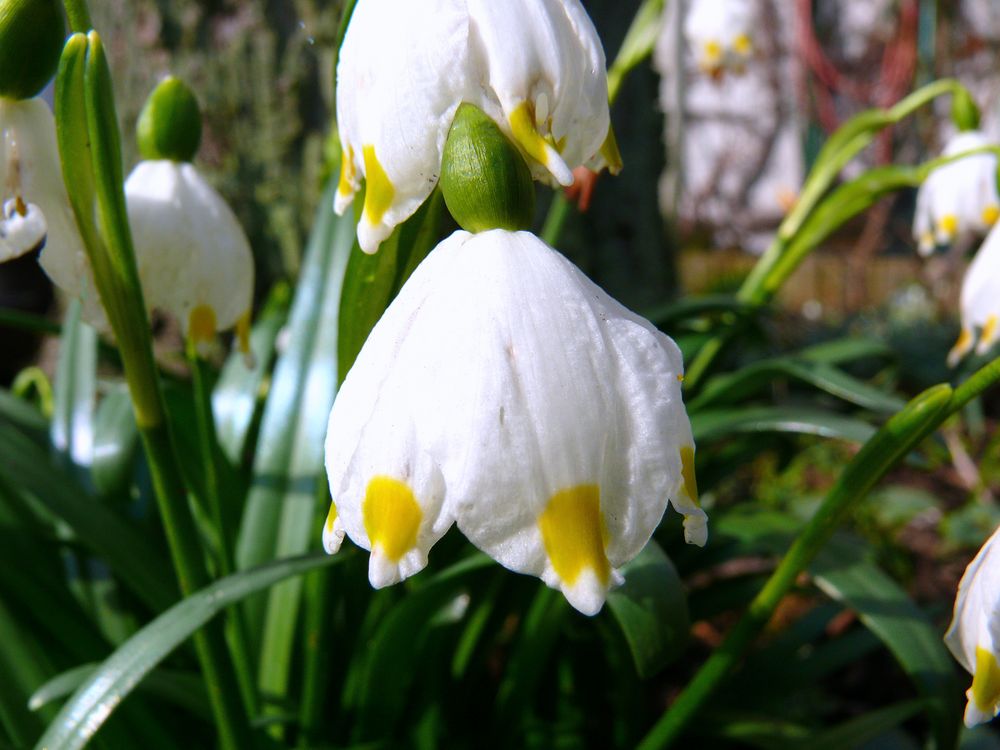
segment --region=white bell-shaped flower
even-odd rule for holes
[[[337,121],[344,156],[334,208],[342,214],[365,179],[365,202],[357,232],[362,249],[370,253],[424,202],[437,184],[446,138],[459,105],[467,101],[491,116],[521,150],[535,177],[568,186],[573,182],[572,170],[578,166],[620,168],[620,158],[610,126],[605,56],[594,26],[578,0],[427,0],[418,3],[395,0],[366,0],[355,9],[341,51],[337,74]]]
[[[473,235],[460,230],[440,244],[415,271],[372,332],[338,394],[330,416],[326,445],[326,463],[333,503],[324,531],[324,547],[335,553],[345,534],[371,553],[369,576],[377,588],[410,576],[425,566],[429,549],[454,523],[477,546],[510,570],[538,576],[561,591],[576,609],[591,615],[601,608],[608,589],[622,580],[618,570],[645,546],[669,503],[683,514],[686,540],[701,545],[707,538],[707,518],[697,501],[692,433],[681,395],[682,359],[675,342],[609,297],[561,255],[530,233],[493,230]]]
[[[229,206],[192,164],[167,160],[140,161],[126,180],[125,189],[129,220],[133,235],[138,269],[147,307],[168,311],[179,320],[189,340],[201,347],[213,342],[217,332],[235,327],[242,351],[247,352],[254,274],[252,251],[244,232]]]
[[[997,158],[991,153],[980,153],[956,160],[932,171],[918,190],[913,230],[920,254],[929,256],[937,244],[950,244],[960,235],[985,234],[1000,216],[1000,197],[997,186]],[[982,132],[971,130],[957,133],[947,144],[942,155],[947,157],[990,145]]]
[[[1000,225],[990,231],[966,272],[960,298],[962,329],[958,340],[949,354],[948,361],[952,367],[975,347],[978,354],[985,354],[1000,338]]]
[[[0,262],[15,258],[43,245],[39,262],[52,281],[70,295],[82,298],[84,319],[106,329],[106,320],[94,284],[93,277],[62,177],[53,115],[47,104],[38,98],[17,101],[0,97]]]
[[[959,585],[952,622],[945,636],[946,644],[954,656],[973,677],[972,685],[966,693],[968,700],[964,719],[968,727],[991,720],[1000,710],[1000,593],[1000,528],[993,533],[967,568]]]
[[[752,29],[753,9],[749,0],[693,0],[688,7],[684,22],[684,33],[688,46],[702,71],[716,78],[721,77],[725,72],[742,73],[753,54]]]

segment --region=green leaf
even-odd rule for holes
[[[340,303],[340,315],[337,336],[338,382],[342,382],[361,349],[371,330],[411,273],[436,244],[443,213],[443,199],[439,190],[435,190],[418,211],[381,244],[377,253],[371,255],[364,253],[356,243],[352,250],[345,275]]]
[[[86,467],[90,465],[93,457],[94,418],[96,396],[97,332],[80,319],[81,307],[79,300],[74,299],[70,303],[65,317],[54,379],[54,411],[50,429],[52,444],[72,466]]]
[[[802,750],[843,750],[847,748],[856,748],[869,741],[877,739],[916,714],[926,707],[926,701],[921,698],[897,703],[887,707],[868,712],[854,719],[847,721],[832,729],[813,735],[796,746]]]
[[[5,421],[27,434],[40,440],[47,440],[48,422],[43,414],[29,403],[15,396],[6,389],[0,389],[0,419]]]
[[[611,613],[621,629],[632,655],[638,675],[645,679],[655,674],[679,655],[686,644],[690,626],[686,596],[683,585],[673,564],[655,541],[650,540],[642,552],[622,569],[625,579],[625,584],[609,593],[607,603]]]
[[[287,347],[276,363],[261,422],[251,486],[237,544],[237,567],[247,568],[267,560],[304,552],[318,533],[317,503],[327,498],[323,462],[324,435],[337,387],[336,342],[341,282],[351,248],[355,243],[355,226],[350,216],[338,217],[332,211],[334,184],[329,184],[322,197],[289,317]],[[255,597],[247,602],[250,644],[261,647],[258,682],[263,693],[280,698],[287,689],[301,594],[301,581],[293,580],[270,591],[268,597]]]
[[[718,315],[741,316],[751,312],[755,309],[746,303],[737,299],[734,295],[722,294],[688,296],[663,306],[643,311],[642,315],[656,325],[665,329],[692,318],[698,318],[708,315]]]
[[[942,635],[928,618],[896,583],[860,553],[857,547],[835,539],[819,554],[810,567],[818,587],[828,595],[854,609],[865,626],[880,638],[915,684],[918,690],[925,699],[937,747],[942,749],[955,747],[961,723],[961,706],[958,700],[962,692],[958,684],[952,659],[942,641]]]
[[[94,421],[94,453],[91,465],[91,477],[95,487],[100,494],[107,495],[123,491],[131,478],[139,440],[139,434],[127,387],[117,383],[104,397],[98,407]]]
[[[869,424],[860,420],[811,408],[775,407],[753,407],[747,408],[718,409],[690,414],[695,443],[717,439],[735,434],[769,432],[800,434],[842,439],[862,443],[869,439],[875,432],[875,428]]]
[[[66,523],[83,543],[98,556],[104,558],[115,572],[141,600],[158,612],[176,599],[176,591],[164,553],[140,532],[91,495],[51,459],[46,451],[14,428],[0,425],[0,475],[13,485],[27,490],[54,515]]]
[[[732,373],[721,375],[709,380],[701,392],[688,406],[689,411],[699,411],[711,404],[725,404],[741,402],[762,390],[770,389],[775,380],[783,377],[801,381],[849,403],[881,413],[894,413],[905,405],[903,400],[853,377],[830,365],[815,361],[805,360],[797,356],[787,356],[756,362]]]
[[[258,406],[262,386],[271,369],[278,334],[287,319],[291,290],[287,284],[281,283],[273,288],[254,325],[250,338],[250,348],[253,358],[253,367],[247,367],[247,358],[242,352],[234,351],[229,357],[221,372],[212,394],[212,405],[218,441],[224,453],[234,465],[241,465],[248,437]]]
[[[166,656],[226,607],[278,582],[342,560],[345,556],[312,555],[277,561],[221,579],[174,605],[147,625],[113,653],[76,691],[35,746],[37,750],[78,750],[88,742],[120,703]]]

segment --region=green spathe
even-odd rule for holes
[[[167,159],[179,162],[189,162],[193,160],[200,144],[202,123],[198,102],[190,88],[178,78],[170,76],[157,85],[148,98],[138,119],[137,126],[137,139],[140,153],[145,160]]]
[[[30,98],[38,94],[52,78],[56,70],[65,38],[65,26],[60,3],[55,0],[0,0],[0,97],[19,100]]]
[[[466,103],[460,106],[451,127],[443,154],[440,184],[448,210],[463,229],[474,233],[492,229],[521,230],[531,228],[534,209],[534,187],[529,169],[519,151],[490,118],[475,106]]]

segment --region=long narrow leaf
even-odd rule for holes
[[[85,746],[121,702],[156,665],[224,608],[280,581],[342,560],[345,556],[312,555],[278,561],[221,579],[176,604],[143,628],[118,649],[79,687],[35,746],[36,750],[77,750]]]

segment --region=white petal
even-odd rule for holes
[[[977,335],[979,340],[977,351],[981,354],[986,353],[1000,337],[1000,224],[990,231],[969,267],[963,282],[961,299],[962,335],[949,356],[949,363],[953,365],[972,349]]]
[[[1000,675],[1000,668],[997,664],[998,646],[1000,642],[1000,540],[1000,530],[996,530],[967,568],[959,585],[952,622],[945,636],[945,643],[955,657],[974,677],[973,685],[967,693],[969,699],[965,716],[966,724],[970,726],[992,719],[1000,705],[1000,682],[995,681]],[[984,669],[990,670],[990,678],[977,672]]]
[[[192,315],[205,308],[212,309],[215,330],[232,329],[250,310],[253,287],[253,259],[248,241],[232,210],[191,164],[162,160],[140,162],[126,180],[125,189],[139,272],[147,305],[173,313],[191,335]]]
[[[70,296],[79,297],[83,304],[82,313],[85,320],[103,331],[108,329],[107,321],[98,297],[89,263],[62,178],[53,115],[47,104],[39,98],[17,101],[0,98],[0,197],[4,204],[17,196],[7,195],[12,187],[16,188],[25,203],[38,209],[44,218],[45,240],[39,263],[53,282]]]
[[[45,239],[47,231],[45,220],[40,209],[32,203],[19,206],[16,199],[8,199],[0,208],[0,262],[16,258],[40,246]]]

